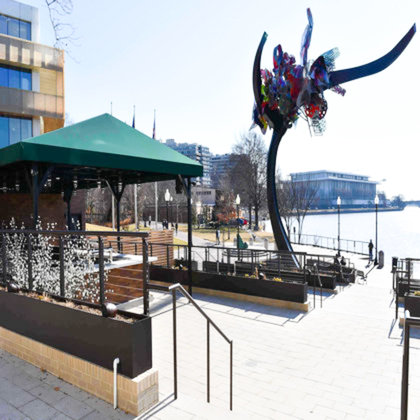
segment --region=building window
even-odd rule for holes
[[[28,40],[31,40],[31,23],[14,18],[3,15],[0,14],[0,33],[20,38]]]
[[[31,70],[2,65],[0,65],[0,86],[19,89],[28,90],[32,90],[32,75]]]
[[[24,139],[32,137],[32,119],[24,118],[18,118],[12,117],[0,116],[0,148],[5,147],[18,142]]]

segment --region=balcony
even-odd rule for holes
[[[23,65],[29,68],[41,68],[63,72],[64,64],[64,55],[63,51],[52,47],[13,37],[2,34],[0,34],[0,61],[6,62],[7,64],[21,66]]]
[[[0,87],[0,112],[11,114],[48,117],[53,118],[64,118],[64,97],[52,95],[36,92],[4,87]]]

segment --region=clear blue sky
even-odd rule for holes
[[[250,127],[253,101],[251,81],[251,70],[256,48],[264,31],[269,35],[262,61],[263,67],[272,68],[272,50],[279,42],[284,50],[298,57],[302,34],[306,24],[306,7],[312,7],[314,26],[308,57],[313,60],[332,47],[339,47],[341,54],[337,61],[337,69],[360,65],[377,58],[390,50],[420,17],[420,1],[320,0],[309,2],[279,0],[275,1],[167,0],[160,1],[128,0],[74,0],[74,12],[68,20],[75,26],[78,41],[71,51],[76,60],[67,57],[65,71],[66,111],[75,122],[109,111],[111,100],[115,116],[131,125],[132,107],[136,104],[136,128],[148,135],[152,133],[153,109],[157,109],[157,138],[173,138],[177,141],[196,142],[209,146],[214,153],[228,153],[241,133]],[[343,85],[348,92],[344,98],[332,92],[326,92],[329,108],[326,118],[327,129],[323,137],[311,137],[304,120],[287,133],[280,147],[278,161],[283,175],[298,171],[325,169],[338,170],[369,175],[376,180],[387,179],[379,188],[391,195],[401,192],[408,198],[420,198],[417,177],[419,159],[420,115],[419,107],[420,35],[416,34],[412,42],[400,58],[382,73]],[[26,0],[41,9],[41,41],[52,44],[52,35],[43,0]],[[269,132],[265,137],[268,146],[271,136]]]

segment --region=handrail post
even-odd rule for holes
[[[169,261],[169,245],[166,245],[166,254],[167,264],[167,268],[170,268]]]
[[[5,285],[7,282],[7,261],[6,242],[6,234],[2,234],[2,261],[3,281]]]
[[[33,279],[32,260],[32,245],[31,236],[32,235],[28,234],[26,236],[27,240],[28,262],[28,286],[29,290],[33,290]]]
[[[233,341],[230,341],[230,411],[234,410],[233,409]]]
[[[144,315],[149,315],[149,267],[148,248],[148,244],[147,240],[143,237],[142,242],[143,251],[142,249],[143,279],[143,309]]]
[[[410,326],[407,318],[405,318],[404,331],[403,359],[402,376],[402,382],[401,405],[401,420],[407,420],[408,410],[408,389],[409,367],[409,348],[410,330]]]
[[[176,311],[176,289],[172,290],[173,313],[173,358],[174,364],[173,362],[174,368],[174,399],[178,399],[177,374],[177,332]]]
[[[210,322],[207,318],[207,401],[209,404],[210,400]]]
[[[98,236],[98,240],[99,260],[99,271],[100,293],[100,304],[102,308],[105,303],[105,295],[104,274],[104,246],[102,237]]]
[[[61,235],[59,238],[59,249],[60,269],[60,296],[64,298],[65,296],[65,289],[64,268],[64,247],[63,238]]]

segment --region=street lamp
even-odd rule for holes
[[[378,263],[378,209],[379,199],[378,195],[376,195],[374,200],[375,206],[375,217],[376,221],[375,234],[375,258],[374,265],[377,265]]]
[[[338,256],[342,255],[340,253],[340,214],[341,198],[339,195],[337,198],[338,220]]]
[[[238,260],[239,258],[239,213],[240,197],[238,193],[236,197],[237,216],[237,242]]]
[[[165,196],[164,196],[166,204],[167,216],[166,220],[168,224],[169,216],[169,208],[170,194],[168,189],[166,189]]]
[[[171,221],[173,221],[173,213],[172,206],[173,198],[174,197],[170,196],[170,207],[171,207],[170,211]]]

